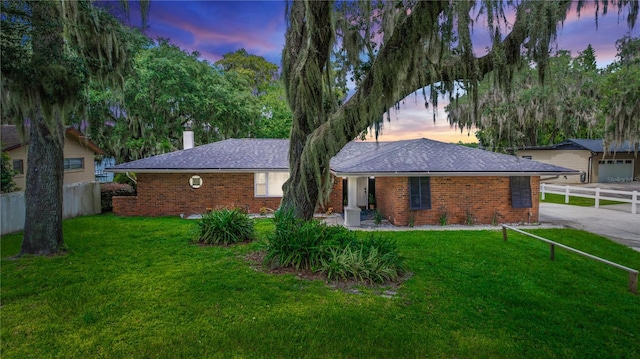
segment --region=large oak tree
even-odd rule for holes
[[[477,84],[486,75],[492,75],[499,86],[508,88],[515,69],[520,65],[523,53],[537,64],[539,79],[543,81],[549,57],[549,49],[558,28],[571,9],[572,1],[417,1],[413,0],[345,2],[303,0],[289,2],[286,10],[287,28],[282,67],[287,97],[293,116],[289,153],[290,179],[285,183],[282,207],[292,210],[298,218],[311,218],[317,204],[325,199],[331,185],[329,161],[343,146],[380,121],[384,113],[408,95],[426,87],[430,87],[430,100],[434,103],[440,93],[452,93],[457,85],[471,94],[473,101],[477,101]],[[601,15],[611,6],[626,10],[629,27],[634,27],[639,5],[637,0],[621,0],[616,2],[597,1],[596,13]],[[491,47],[482,57],[476,54],[472,40],[472,27],[482,20],[488,25]],[[338,103],[332,90],[336,83],[343,83],[346,75],[351,76],[356,86],[354,93],[343,103]],[[331,60],[343,60],[336,72]],[[578,2],[579,9],[586,2]]]
[[[25,195],[26,203],[26,216],[21,254],[49,255],[58,252],[64,245],[62,232],[63,154],[65,126],[71,113],[76,113],[83,107],[87,86],[91,80],[116,90],[122,88],[122,74],[128,66],[128,56],[123,32],[120,23],[107,13],[94,7],[91,1],[37,0],[33,1],[2,1],[1,62],[2,109],[3,117],[10,118],[21,128],[27,122],[29,131],[28,164]],[[142,1],[142,14],[146,13],[147,1]]]

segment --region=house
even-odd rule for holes
[[[633,146],[627,141],[620,145],[613,144],[609,147],[609,151],[605,151],[603,139],[569,139],[558,144],[547,146],[524,147],[519,149],[516,154],[520,157],[581,171],[581,176],[567,177],[562,176],[550,178],[542,178],[543,182],[568,184],[583,183],[608,183],[640,181],[640,163],[637,159]]]
[[[333,184],[327,207],[332,207],[334,212],[343,213],[347,226],[360,226],[360,208],[367,206],[371,192],[377,209],[396,226],[436,224],[445,214],[449,223],[464,223],[472,216],[474,223],[491,223],[538,222],[539,176],[578,175],[578,171],[511,156],[425,139],[392,142],[349,142],[330,162]],[[282,184],[288,179],[288,140],[274,139],[230,139],[118,165],[106,170],[116,172],[135,172],[138,180],[136,197],[113,197],[114,214],[131,216],[185,215],[203,213],[208,208],[226,206],[246,208],[248,213],[259,213],[262,208],[278,208],[282,195]]]
[[[94,158],[95,154],[104,154],[104,151],[89,140],[80,132],[73,128],[67,128],[65,133],[64,154],[64,184],[95,181],[94,162]],[[14,181],[18,187],[24,190],[26,186],[27,160],[28,146],[28,137],[24,142],[20,137],[16,126],[12,125],[2,125],[0,131],[2,146],[2,151],[7,153],[10,158],[14,170],[18,171],[14,177]]]

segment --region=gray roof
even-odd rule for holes
[[[528,173],[545,174],[579,174],[576,170],[561,167],[521,158],[453,144],[424,139],[390,142],[369,143],[363,142],[352,142],[346,145],[331,161],[331,168],[337,175],[356,174],[378,175],[393,174],[398,172],[409,173],[432,174],[458,173],[463,174],[487,174],[491,173],[510,174]]]
[[[521,150],[587,150],[596,153],[604,153],[604,139],[568,139],[557,144],[542,146],[531,146],[518,148]],[[629,140],[619,144],[614,143],[609,146],[609,152],[633,152],[634,149]]]
[[[195,147],[190,149],[182,150],[125,163],[106,169],[106,171],[117,172],[170,172],[183,171],[192,172],[225,171],[288,170],[288,159],[289,141],[281,139],[230,139]]]
[[[410,174],[458,174],[462,175],[477,174],[500,174],[504,175],[531,174],[578,174],[578,171],[539,162],[462,146],[424,139],[390,142],[350,142],[335,156],[331,159],[330,165],[333,172],[338,175],[395,175],[399,173]],[[223,171],[228,172],[245,171],[288,170],[288,159],[289,141],[273,139],[230,139],[222,141],[130,162],[106,169],[113,172],[205,172]]]
[[[564,142],[571,142],[592,152],[596,152],[600,153],[604,152],[604,141],[601,139],[570,139]],[[611,144],[609,148],[609,152],[629,152],[633,151],[630,141],[626,141],[621,144]]]

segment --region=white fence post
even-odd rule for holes
[[[545,183],[542,183],[541,186],[541,196],[542,200],[545,200]]]
[[[632,214],[636,214],[637,212],[638,195],[638,191],[633,191],[632,198]]]
[[[600,194],[600,188],[598,187],[596,187],[595,196],[595,207],[596,209],[599,208]]]
[[[570,192],[568,184],[566,187],[565,185],[565,203],[568,204],[569,202],[570,195],[569,194]]]

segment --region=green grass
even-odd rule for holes
[[[549,261],[549,245],[510,231],[507,243],[502,241],[501,231],[416,231],[392,233],[413,276],[395,289],[397,296],[388,299],[380,295],[381,288],[358,287],[360,295],[328,286],[324,282],[300,280],[294,274],[274,275],[255,270],[243,259],[246,254],[261,248],[260,242],[224,247],[191,245],[195,222],[176,218],[123,218],[107,215],[72,219],[64,222],[65,240],[70,252],[61,257],[9,259],[19,251],[20,235],[6,235],[1,239],[1,358],[287,358],[317,357],[346,358],[482,357],[489,358],[640,358],[640,297],[627,292],[627,273],[556,248],[556,261]],[[583,231],[552,229],[534,233],[636,269],[640,268],[640,253]],[[274,228],[267,219],[256,223],[258,235],[262,238]]]
[[[595,207],[595,199],[591,198],[580,197],[570,196],[568,205],[571,205],[587,207]],[[565,204],[565,195],[555,194],[549,193],[545,193],[545,199],[543,200],[540,194],[540,201],[548,203]],[[600,200],[598,204],[602,205],[623,204],[628,202],[615,201],[609,200]]]

